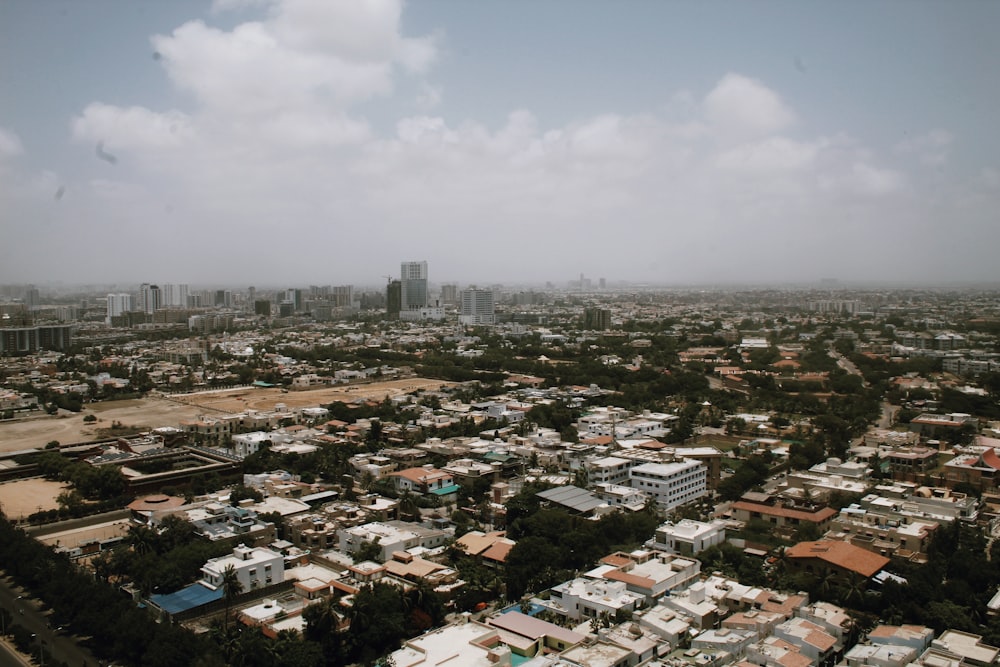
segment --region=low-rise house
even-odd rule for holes
[[[512,652],[520,656],[529,657],[551,652],[563,652],[585,641],[586,636],[516,611],[512,611],[491,618],[487,623],[499,631],[500,640],[510,648]]]
[[[788,620],[776,626],[773,632],[773,636],[785,640],[798,647],[800,653],[808,657],[814,665],[830,664],[838,648],[836,638],[825,632],[820,626],[805,619],[796,617]]]
[[[737,659],[742,659],[745,655],[747,648],[758,639],[758,634],[752,631],[733,629],[724,627],[717,629],[709,629],[702,632],[693,639],[690,647],[694,649],[707,650],[725,651]]]
[[[864,584],[889,563],[890,559],[845,542],[826,540],[809,542],[801,542],[785,550],[785,556],[791,569],[821,575],[830,572],[843,583],[849,585],[855,583]]]
[[[731,510],[734,519],[745,522],[756,519],[766,521],[776,528],[795,530],[805,525],[813,525],[821,534],[829,529],[829,524],[838,512],[829,507],[806,502],[794,502],[787,499],[780,499],[770,494],[751,492],[743,495],[739,501],[733,503]]]
[[[585,576],[592,578],[623,583],[629,592],[642,596],[646,604],[651,604],[669,592],[684,589],[699,578],[701,563],[697,560],[657,551],[638,550],[627,554],[619,552],[603,558],[597,567],[587,572]]]
[[[625,582],[577,578],[554,586],[550,590],[550,598],[540,602],[544,607],[556,614],[576,621],[607,615],[611,618],[615,618],[621,613],[633,611],[643,603],[642,596],[628,592]]]
[[[284,560],[281,554],[270,549],[259,547],[251,548],[238,544],[231,555],[210,559],[201,569],[202,575],[201,583],[214,590],[222,587],[226,571],[231,565],[244,592],[282,582],[284,578]]]
[[[657,527],[653,537],[645,543],[647,547],[667,552],[688,556],[696,554],[712,546],[719,545],[725,541],[725,521],[715,520],[711,522],[703,522],[687,519],[683,519],[677,523],[667,522]]]

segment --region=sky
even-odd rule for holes
[[[399,274],[400,261],[427,260],[431,282],[494,283],[564,282],[578,276],[669,285],[818,281],[915,283],[925,285],[1000,281],[1000,75],[1000,3],[981,1],[664,2],[392,0],[7,0],[0,3],[0,283],[183,283],[217,285],[376,284]]]

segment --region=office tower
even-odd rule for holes
[[[253,286],[249,286],[247,293],[247,300],[246,302],[247,310],[254,312],[256,308],[256,288]]]
[[[353,285],[343,285],[341,286],[333,286],[330,291],[329,295],[334,306],[340,308],[347,308],[352,307],[353,301]]]
[[[162,305],[166,307],[172,307],[187,308],[189,289],[187,284],[163,284],[161,288]]]
[[[454,284],[446,284],[441,286],[441,300],[443,304],[450,305],[458,305],[458,286]]]
[[[402,303],[402,294],[401,281],[397,280],[393,280],[388,283],[386,293],[386,301],[387,317],[390,319],[399,319]]]
[[[586,308],[584,311],[584,320],[583,325],[585,329],[590,329],[603,331],[611,328],[611,314],[610,310],[598,308]]]
[[[253,303],[254,312],[256,315],[268,317],[271,315],[271,301],[264,299],[266,300],[255,300]]]
[[[412,311],[424,308],[428,305],[428,293],[427,289],[428,277],[428,269],[426,261],[401,262],[401,294],[402,298],[401,311]]]
[[[495,323],[495,311],[494,292],[490,290],[472,288],[460,291],[461,308],[459,320],[462,324],[473,325],[490,325]]]
[[[132,310],[132,295],[127,293],[108,293],[107,298],[106,322],[109,326],[112,322],[112,318],[120,316]]]
[[[152,314],[162,306],[162,298],[161,291],[158,285],[144,283],[140,286],[139,295],[139,310],[147,314]]]
[[[40,305],[40,295],[39,290],[32,285],[30,285],[25,288],[23,300],[24,304],[28,307],[29,310],[36,310]]]

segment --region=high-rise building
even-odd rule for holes
[[[583,325],[585,329],[589,329],[603,331],[611,328],[611,313],[609,309],[595,308],[585,308],[584,311]]]
[[[494,291],[472,288],[460,292],[461,307],[459,320],[462,324],[473,325],[491,325],[495,323],[495,312]]]
[[[458,286],[454,284],[445,284],[441,286],[441,300],[443,304],[450,305],[458,305]]]
[[[187,284],[165,284],[161,286],[162,305],[166,307],[175,307],[186,308],[188,304],[188,300],[189,288]]]
[[[401,262],[401,295],[402,299],[401,306],[401,311],[414,311],[428,306],[428,267],[426,261]]]
[[[139,310],[147,314],[152,314],[162,306],[162,296],[161,291],[158,285],[144,283],[140,286],[139,295]]]
[[[402,296],[401,281],[397,280],[393,280],[388,283],[386,291],[386,303],[387,317],[390,319],[399,319],[402,303]]]
[[[353,304],[354,298],[352,285],[342,285],[338,286],[333,286],[330,290],[329,295],[333,306],[340,308],[350,308]]]
[[[113,317],[118,317],[132,310],[132,295],[127,293],[109,293],[107,296],[107,301],[106,322],[110,325]]]

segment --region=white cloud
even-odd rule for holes
[[[17,134],[0,126],[0,160],[19,156],[24,153],[22,144]]]
[[[947,163],[951,146],[954,138],[951,132],[942,129],[935,129],[925,134],[907,139],[897,144],[896,151],[904,155],[916,155],[922,164],[931,167],[941,167]]]
[[[874,255],[892,225],[931,226],[922,194],[909,186],[911,168],[887,166],[884,157],[848,135],[812,133],[777,92],[751,77],[729,72],[707,91],[678,91],[656,112],[587,114],[570,122],[545,124],[527,107],[516,105],[499,124],[450,117],[431,70],[437,53],[436,38],[403,35],[400,3],[267,0],[263,18],[224,30],[194,20],[153,41],[171,83],[193,100],[185,111],[91,103],[72,122],[73,137],[90,151],[98,141],[121,158],[110,182],[107,166],[93,161],[95,172],[73,187],[74,213],[126,263],[144,228],[165,229],[154,251],[184,256],[186,280],[250,281],[264,263],[280,263],[284,280],[371,281],[403,257],[426,257],[433,265],[433,280],[519,280],[601,271],[611,277],[685,282],[832,275],[855,266],[887,268],[889,260]],[[382,100],[414,114],[394,117],[389,131],[365,113]],[[257,0],[217,0],[218,10],[258,8]],[[839,229],[879,236],[860,247]],[[152,262],[145,256],[127,268],[136,278]],[[921,158],[909,147],[895,154],[917,163]],[[233,258],[254,258],[220,265],[219,248]],[[68,242],[84,240],[74,227],[66,231]],[[758,260],[783,253],[780,262]],[[378,258],[364,251],[378,246]]]
[[[704,106],[707,119],[722,137],[731,140],[743,140],[772,134],[789,126],[795,121],[795,114],[789,109],[778,95],[760,82],[739,74],[731,73],[725,75],[712,91],[705,97]]]

